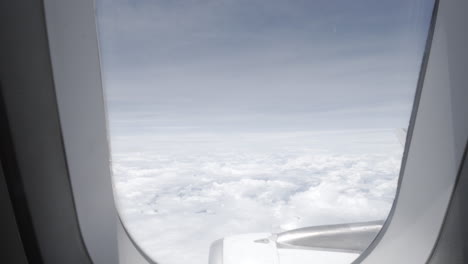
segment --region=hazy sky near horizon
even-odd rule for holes
[[[217,131],[294,131],[398,128],[407,126],[432,7],[432,1],[422,0],[377,1],[365,0],[345,1],[265,0],[98,0],[97,8],[104,81],[109,107],[110,123],[115,133],[129,134],[136,125],[143,131],[176,132]]]

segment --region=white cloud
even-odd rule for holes
[[[356,148],[363,146],[363,151],[323,151],[323,147],[300,146],[292,144],[294,138],[285,141],[283,148],[288,150],[283,152],[254,145],[236,149],[231,146],[242,145],[241,140],[229,142],[231,147],[224,146],[224,151],[215,147],[222,140],[204,141],[205,148],[182,152],[174,145],[173,151],[167,147],[158,151],[138,148],[121,148],[118,141],[115,145],[126,151],[115,151],[113,156],[115,186],[121,214],[127,227],[141,247],[153,258],[163,264],[206,263],[210,244],[215,240],[229,235],[258,232],[277,232],[306,226],[385,219],[394,197],[402,150],[393,138],[380,136],[374,151],[369,151],[363,144],[352,145]],[[329,140],[339,142],[367,134],[338,133],[330,136]],[[264,140],[262,144],[275,144],[275,137],[271,136],[270,141]],[[361,143],[370,139],[363,137]]]

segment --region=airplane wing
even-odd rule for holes
[[[210,249],[209,264],[297,264],[316,263],[339,264],[350,263],[363,252],[375,237],[383,225],[384,221],[377,221],[347,224],[330,225],[309,227],[292,230],[277,234],[265,233],[257,233],[229,236],[214,242]]]
[[[404,147],[405,145],[407,133],[407,128],[400,128],[395,131],[397,137],[401,145]]]
[[[332,225],[316,226],[308,227],[292,230],[277,234],[267,233],[253,233],[229,236],[214,242],[210,247],[209,264],[308,264],[312,263],[343,264],[351,263],[356,258],[364,251],[376,236],[383,225],[384,220],[377,221]],[[407,133],[407,128],[396,129],[395,133],[401,145],[404,147]]]

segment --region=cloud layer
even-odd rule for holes
[[[173,147],[152,151],[133,145],[124,147],[125,143],[116,144],[113,161],[115,188],[122,217],[127,227],[144,250],[155,260],[163,264],[206,263],[210,244],[215,240],[229,235],[258,232],[278,232],[308,226],[385,219],[393,201],[401,158],[402,149],[390,131],[367,132],[329,133],[327,142],[348,142],[354,138],[355,147],[362,146],[364,151],[357,149],[346,151],[328,151],[315,145],[293,145],[297,137],[283,136],[286,140],[276,142],[281,148],[269,149],[265,147],[278,141],[278,134],[269,141],[264,139],[262,146],[245,144],[240,140],[220,147],[219,142],[205,138],[203,151],[198,146],[192,151],[188,148],[181,152],[177,147],[178,138],[173,138]],[[373,143],[374,152],[365,147],[365,142]],[[369,139],[368,135],[374,135],[375,139]]]

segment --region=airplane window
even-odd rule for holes
[[[323,240],[313,241],[303,232],[341,228],[340,224],[373,227],[377,232],[388,214],[394,199],[406,136],[433,6],[433,0],[387,0],[383,1],[305,0],[171,0],[96,0],[99,36],[111,142],[113,177],[116,201],[123,223],[140,248],[157,263],[171,264],[216,262],[218,255],[226,263],[351,263],[377,233],[371,233],[365,245],[343,244],[341,238],[328,246]]]

